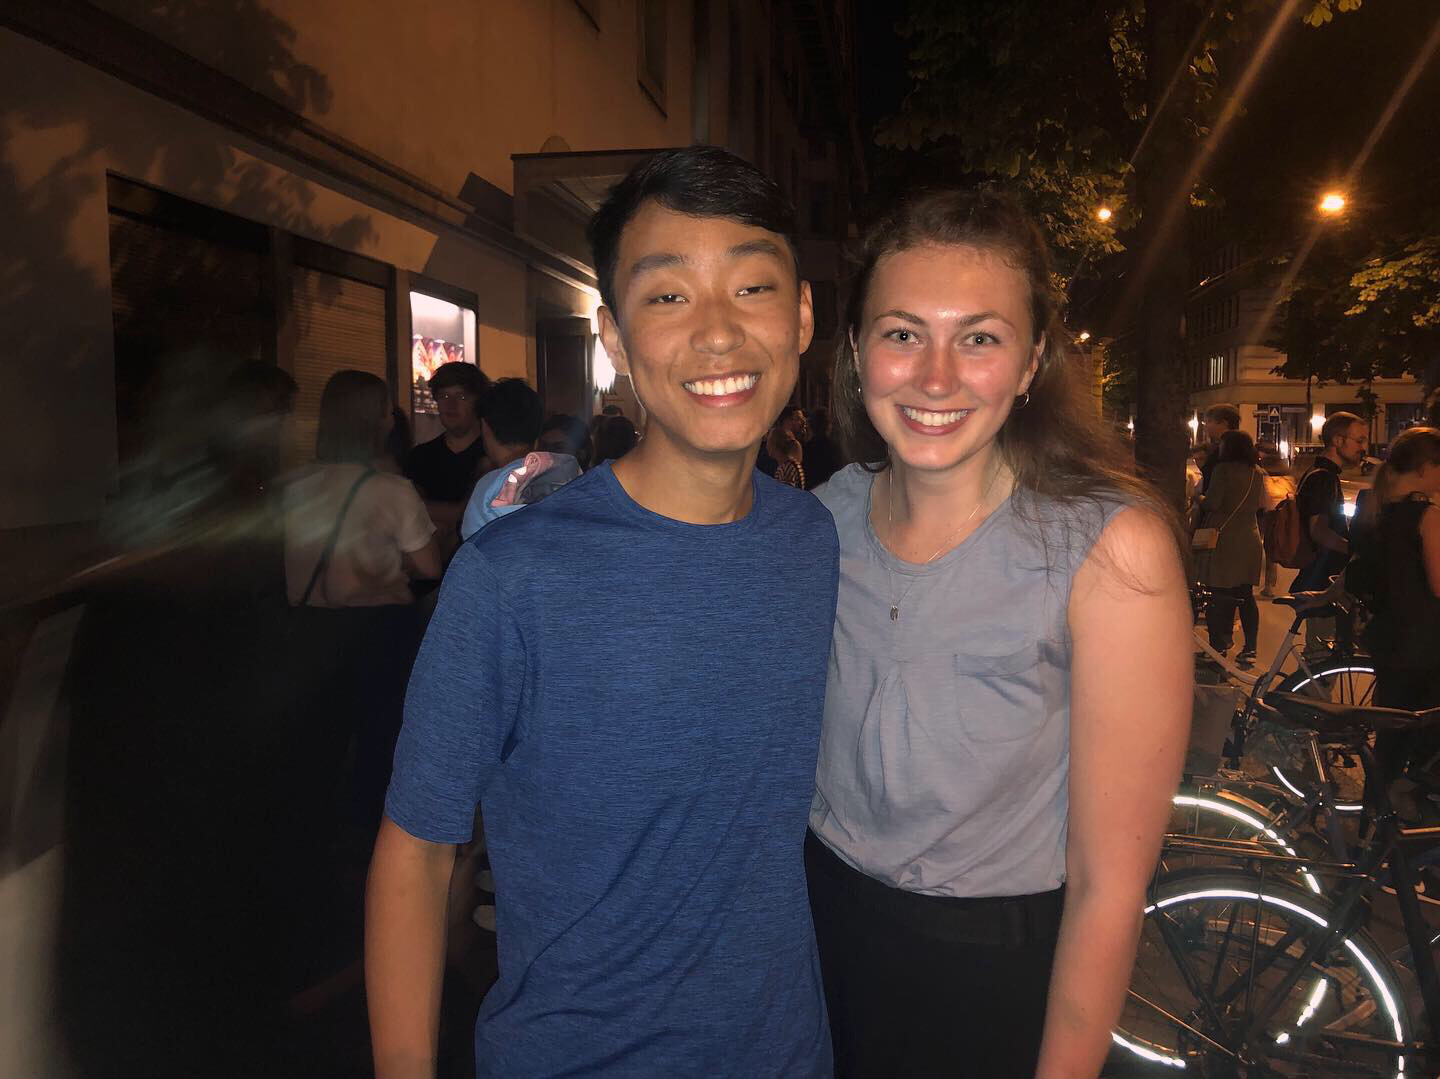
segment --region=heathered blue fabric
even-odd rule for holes
[[[446,575],[437,610],[414,669],[386,809],[393,821],[419,839],[453,843],[471,839],[474,807],[481,801],[497,896],[499,978],[481,1006],[476,1031],[477,1075],[521,1079],[562,1076],[796,1078],[831,1075],[830,1047],[802,862],[802,847],[813,786],[837,584],[838,541],[830,515],[814,497],[756,474],[754,508],[741,522],[691,526],[650,513],[629,498],[605,465],[531,506],[491,523],[462,547]]]

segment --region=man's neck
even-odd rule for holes
[[[636,448],[612,464],[613,472],[629,496],[640,505],[659,515],[685,523],[705,525],[731,523],[749,514],[753,501],[753,475],[757,448],[733,454],[700,457],[680,452],[656,432],[650,435]]]
[[[1343,471],[1344,464],[1334,447],[1326,447],[1319,456],[1329,461],[1339,469]]]
[[[480,436],[480,430],[478,425],[473,429],[465,433],[459,434],[446,430],[444,434],[445,445],[452,453],[460,453],[470,448]]]
[[[500,468],[522,459],[529,453],[531,447],[521,444],[499,445],[495,454],[490,456],[492,468]]]

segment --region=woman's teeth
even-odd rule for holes
[[[969,410],[961,410],[942,412],[915,409],[905,406],[901,406],[902,412],[909,418],[924,426],[935,427],[950,425],[957,422],[969,414]]]
[[[752,388],[758,380],[758,376],[753,374],[717,379],[701,380],[683,383],[684,388],[689,392],[705,396],[725,396],[746,391]]]

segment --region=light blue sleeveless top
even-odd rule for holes
[[[840,858],[864,873],[904,890],[946,896],[1022,895],[1052,890],[1064,881],[1068,807],[1070,660],[1067,609],[1073,578],[1107,521],[1123,506],[1118,500],[1063,503],[1016,491],[955,549],[926,566],[900,561],[882,546],[868,519],[872,475],[852,464],[815,492],[835,518],[840,541],[840,585],[811,827]],[[892,621],[889,608],[899,600],[900,618]]]

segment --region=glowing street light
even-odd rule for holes
[[[1097,219],[1102,222],[1107,222],[1113,217],[1113,212],[1109,207],[1101,206],[1096,213]]]
[[[1347,201],[1341,192],[1332,191],[1324,194],[1318,205],[1320,212],[1330,215],[1336,215],[1344,211]]]
[[[1091,336],[1088,331],[1082,331],[1078,336],[1078,342],[1083,343],[1089,340]]]

